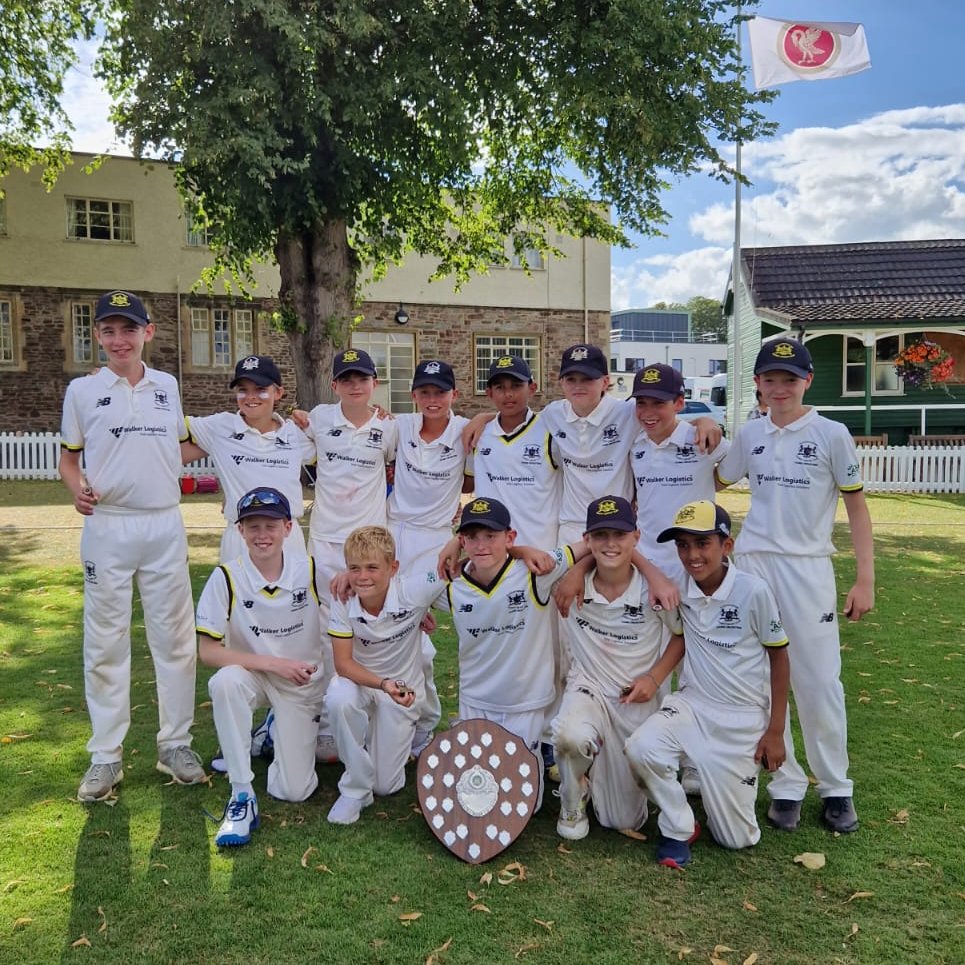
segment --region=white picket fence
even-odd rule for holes
[[[0,433],[0,479],[31,479],[54,480],[59,479],[58,466],[61,447],[60,433],[7,433]],[[181,476],[218,476],[210,457],[184,465]]]
[[[877,492],[965,493],[965,446],[930,447],[870,446],[857,449],[866,491]],[[60,435],[53,433],[0,433],[0,479],[59,479],[57,468],[60,454]],[[218,475],[211,461],[207,458],[182,467],[182,476]]]

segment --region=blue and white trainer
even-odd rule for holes
[[[251,832],[258,828],[260,822],[258,812],[257,799],[253,796],[249,797],[248,792],[242,792],[230,800],[225,808],[222,822],[215,838],[215,844],[219,847],[241,846],[249,843],[251,839]]]
[[[274,712],[269,708],[262,723],[253,729],[251,733],[251,742],[250,753],[253,758],[261,757],[270,760],[274,757]]]

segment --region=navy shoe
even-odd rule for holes
[[[253,729],[251,733],[251,744],[250,753],[252,757],[260,757],[271,761],[274,756],[274,742],[273,738],[274,724],[274,712],[269,708],[262,723]]]
[[[681,870],[691,862],[691,850],[690,845],[696,840],[700,833],[700,825],[695,822],[694,832],[688,840],[684,841],[669,838],[661,834],[658,839],[657,856],[657,864]]]

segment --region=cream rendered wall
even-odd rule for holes
[[[76,152],[73,164],[63,173],[50,193],[45,191],[38,172],[13,171],[5,181],[8,236],[0,238],[0,284],[102,290],[124,287],[141,292],[188,292],[212,258],[205,249],[187,246],[185,221],[168,164],[110,156],[90,176],[82,170],[95,156]],[[402,266],[392,266],[382,281],[362,283],[363,296],[369,300],[418,304],[610,311],[610,250],[606,244],[554,234],[550,240],[568,257],[546,256],[546,267],[527,274],[519,269],[497,268],[473,278],[456,293],[451,279],[429,282],[436,263],[432,259],[411,255]],[[133,203],[134,243],[67,239],[67,197],[82,197]],[[278,292],[279,278],[275,264],[256,267],[256,297],[273,297]]]

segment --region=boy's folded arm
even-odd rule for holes
[[[592,556],[586,556],[576,562],[561,578],[555,585],[553,591],[553,598],[560,613],[564,618],[568,616],[571,605],[576,604],[578,610],[583,606],[583,594],[586,576],[595,564]]]
[[[680,591],[676,583],[668,577],[651,561],[642,555],[638,550],[634,550],[633,557],[633,563],[642,574],[647,582],[649,594],[649,605],[653,608],[672,609],[680,604]]]

